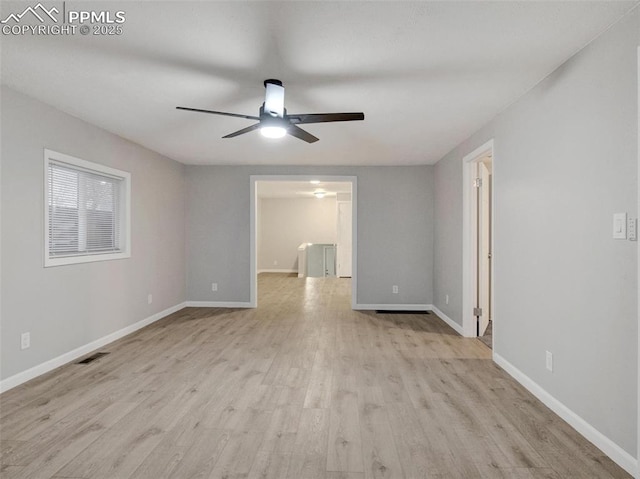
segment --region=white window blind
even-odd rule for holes
[[[49,256],[56,257],[83,254],[121,252],[120,218],[121,184],[123,180],[62,163],[49,162]]]
[[[127,236],[123,230],[128,224],[125,220],[128,204],[127,187],[128,173],[120,172],[126,176],[120,177],[110,173],[119,171],[69,157],[65,158],[76,162],[57,161],[54,156],[67,156],[46,150],[49,155],[45,158],[46,178],[46,248],[45,266],[53,266],[70,262],[81,262],[128,257]]]

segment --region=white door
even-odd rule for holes
[[[491,203],[491,165],[490,161],[478,162],[478,178],[480,179],[478,191],[478,280],[478,306],[480,309],[478,335],[482,336],[485,332],[491,318],[491,222],[492,218]]]
[[[352,277],[352,201],[341,201],[336,204],[338,209],[337,220],[337,277]]]

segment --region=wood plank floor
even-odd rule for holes
[[[87,365],[68,364],[0,396],[1,474],[3,479],[24,478],[148,478],[283,479],[464,478],[567,479],[631,477],[491,362],[490,350],[475,339],[463,339],[433,315],[390,315],[350,311],[350,279],[300,279],[284,275],[264,274],[259,276],[259,308],[255,310],[187,308],[101,349],[111,353]]]

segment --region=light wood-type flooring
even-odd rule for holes
[[[478,340],[462,338],[435,316],[351,311],[349,279],[301,279],[284,275],[264,274],[259,276],[259,306],[256,310],[187,308],[99,350],[111,353],[88,365],[69,364],[0,395],[1,478],[75,478],[96,479],[159,478],[272,479],[465,478],[551,479],[620,478],[630,477],[493,363],[490,350]]]

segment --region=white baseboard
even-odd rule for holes
[[[92,351],[134,332],[148,325],[184,308],[187,305],[184,302],[164,310],[128,326],[52,359],[0,381],[0,393],[4,392],[76,359]]]
[[[441,319],[459,334],[459,335],[464,336],[463,331],[463,327],[454,321],[435,306],[433,305],[428,305],[430,311],[432,311]]]
[[[430,305],[424,304],[355,304],[353,308],[355,310],[378,310],[401,311],[424,311],[428,310]]]
[[[493,357],[494,361],[535,396],[588,440],[591,442],[621,467],[633,476],[637,472],[638,462],[635,458],[624,450],[582,418],[554,397],[521,371],[498,354],[494,352]]]
[[[288,273],[286,274],[293,273],[298,273],[298,269],[260,269],[259,271],[258,269],[258,274],[263,273]]]
[[[202,307],[225,308],[254,308],[257,307],[250,302],[235,302],[213,301],[187,301],[186,304],[187,307]]]
[[[463,330],[461,326],[454,322],[454,321],[432,304],[357,304],[352,308],[355,310],[378,310],[401,311],[432,311],[441,319],[459,334],[463,337]]]

